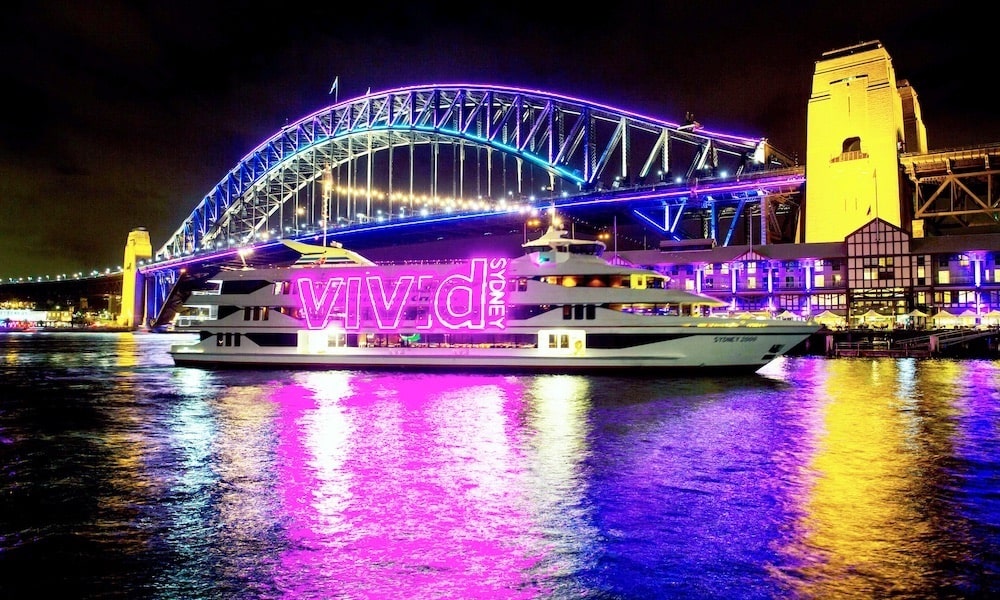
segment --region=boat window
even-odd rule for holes
[[[528,280],[522,277],[517,279],[517,290],[522,292],[527,290],[527,286]]]
[[[563,305],[562,310],[562,317],[564,320],[568,320],[572,318],[572,312],[571,314],[572,306],[570,305]]]
[[[582,320],[584,317],[584,305],[576,305],[572,308],[574,308],[574,319]]]
[[[586,305],[586,319],[590,320],[594,320],[596,317],[596,309],[595,305]]]
[[[223,281],[220,292],[223,294],[234,294],[238,295],[249,294],[270,285],[270,282],[263,280],[234,280],[230,281]]]

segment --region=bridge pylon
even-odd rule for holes
[[[878,41],[874,41],[824,53],[823,59],[817,62],[808,109],[806,173],[805,242],[839,242],[872,220],[879,218],[897,227],[910,231],[912,212],[904,202],[899,156],[904,150],[926,152],[926,135],[915,93],[905,80],[897,81],[890,56]]]
[[[125,245],[122,278],[122,294],[121,311],[118,318],[118,324],[123,327],[136,328],[138,323],[144,323],[143,311],[145,304],[142,294],[136,292],[144,289],[143,276],[139,271],[138,264],[140,260],[146,260],[152,258],[152,248],[149,233],[145,228],[140,227],[130,231]]]

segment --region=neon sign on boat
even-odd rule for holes
[[[429,310],[412,313],[409,318],[415,318],[417,322],[407,324],[407,328],[487,331],[505,329],[506,313],[506,274],[508,258],[477,258],[448,272],[415,269],[389,277],[367,268],[336,269],[336,276],[325,280],[303,277],[295,280],[308,329],[324,329],[335,323],[348,331],[361,329],[362,314],[371,314],[378,330],[397,331],[408,314],[406,309],[428,306]],[[430,298],[430,303],[413,301],[414,295]]]

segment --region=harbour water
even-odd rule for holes
[[[0,336],[0,598],[462,598],[572,599],[979,598],[1000,593],[1000,360],[787,357],[753,375],[680,377],[433,374],[350,371],[215,371],[174,367],[165,350],[188,335],[126,333],[31,333]]]

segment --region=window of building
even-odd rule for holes
[[[825,275],[821,274],[814,274],[814,287],[819,288],[825,287]]]
[[[941,271],[938,271],[938,284],[950,284],[950,272],[945,270]]]

